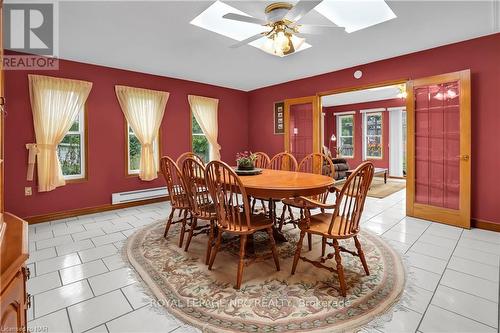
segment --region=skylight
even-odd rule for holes
[[[340,27],[345,27],[346,32],[350,33],[393,19],[397,17],[384,0],[324,0],[314,8],[315,10]]]
[[[237,41],[241,41],[255,35],[269,30],[269,28],[254,24],[236,21],[222,18],[224,15],[230,13],[234,13],[246,16],[251,16],[243,12],[220,1],[216,1],[204,11],[190,22],[191,24],[233,39]],[[261,49],[268,39],[263,37],[248,44],[252,46]],[[304,42],[295,52],[301,51],[312,46]]]

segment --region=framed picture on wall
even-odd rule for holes
[[[284,134],[284,102],[275,102],[274,105],[274,134]]]

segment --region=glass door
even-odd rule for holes
[[[462,71],[409,81],[407,88],[408,95],[407,104],[408,175],[407,180],[407,215],[467,228],[470,228],[470,139],[471,135],[470,112],[470,70]]]
[[[303,158],[312,153],[320,152],[321,130],[320,132],[321,120],[319,110],[319,98],[314,96],[285,100],[285,112],[284,116],[285,128],[285,143],[284,141],[285,150],[293,155],[299,163]]]

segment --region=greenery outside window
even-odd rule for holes
[[[140,170],[141,145],[138,139],[130,126],[127,122],[128,133],[127,134],[127,169],[129,175],[139,174]],[[159,144],[158,146],[159,138],[158,134],[153,143],[153,147],[155,155],[155,161],[159,167]]]
[[[376,113],[365,113],[364,116],[364,153],[366,159],[382,159],[382,115],[381,111]]]
[[[191,118],[192,126],[192,152],[197,155],[206,162],[210,162],[210,144],[208,140],[199,125],[194,116],[192,114]]]
[[[65,180],[74,180],[86,178],[85,155],[85,110],[82,109],[73,123],[71,127],[57,148],[57,152],[63,175]]]
[[[346,158],[354,158],[354,115],[339,115],[337,118],[337,132],[338,136],[337,140],[338,148],[338,156]]]

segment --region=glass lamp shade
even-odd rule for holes
[[[330,141],[336,141],[336,137],[333,133],[331,137],[330,136]]]
[[[270,36],[262,46],[262,50],[268,53],[281,57],[285,56],[290,49],[292,44],[294,51],[298,51],[303,44],[304,44],[305,40],[304,38],[301,38],[294,35],[288,36],[284,32],[280,31]]]

